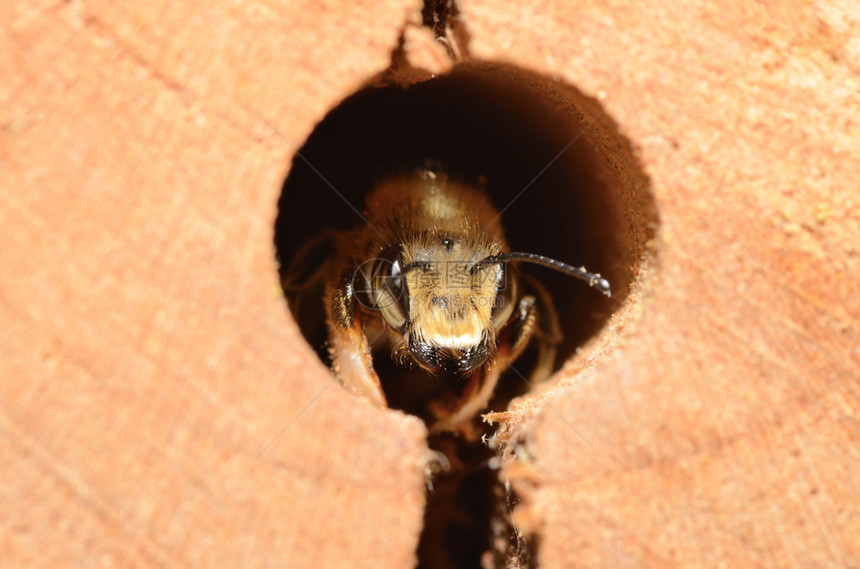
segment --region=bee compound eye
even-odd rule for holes
[[[400,257],[402,247],[398,244],[390,246],[381,252],[376,258],[363,262],[356,270],[353,277],[353,289],[358,302],[367,309],[380,312],[387,323],[395,329],[401,329],[405,326],[407,318],[405,288]]]

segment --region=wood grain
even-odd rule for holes
[[[416,22],[419,6],[406,1],[330,3],[295,2],[123,4],[75,0],[63,3],[13,2],[0,6],[0,220],[4,229],[0,255],[0,553],[4,566],[207,567],[413,567],[424,505],[425,428],[413,418],[358,403],[340,389],[304,341],[282,302],[271,240],[278,196],[293,153],[327,111],[389,65],[406,18]],[[773,8],[741,2],[681,3],[670,11],[657,2],[499,3],[461,0],[471,58],[506,63],[560,79],[599,101],[634,147],[651,184],[660,219],[654,258],[604,333],[567,365],[552,389],[519,404],[513,424],[524,453],[505,469],[524,500],[516,519],[540,537],[540,567],[860,566],[860,389],[860,215],[858,211],[860,80],[856,17],[840,2],[789,2]],[[444,71],[437,47],[408,27],[415,51],[410,59]]]
[[[291,155],[323,113],[387,62],[408,7],[403,3],[366,3],[325,11],[299,3],[121,5],[105,2],[7,4],[4,10],[3,180],[0,294],[3,326],[0,343],[0,462],[0,565],[11,567],[343,567],[412,566],[421,525],[424,500],[424,428],[417,420],[362,405],[338,388],[289,318],[278,284],[272,236],[278,194]],[[355,50],[345,50],[342,37],[349,37]]]
[[[521,404],[528,416],[520,430],[532,460],[528,469],[510,468],[526,502],[519,519],[540,533],[542,567],[859,566],[860,553],[855,536],[860,532],[860,427],[860,301],[856,183],[860,176],[860,150],[858,58],[848,32],[859,23],[832,3],[793,3],[778,10],[738,3],[691,4],[668,13],[654,3],[509,8],[502,12],[482,2],[462,2],[470,28],[473,57],[503,60],[546,73],[554,73],[599,99],[637,148],[653,188],[660,216],[657,268],[641,277],[641,289],[594,348],[603,358],[578,376],[561,378],[556,390]]]

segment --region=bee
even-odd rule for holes
[[[382,180],[366,198],[365,221],[354,230],[328,234],[332,254],[317,276],[325,282],[327,349],[335,376],[347,390],[381,408],[389,404],[374,365],[374,353],[387,352],[397,365],[413,369],[441,385],[424,403],[430,432],[457,431],[486,407],[502,375],[532,341],[537,345],[537,359],[530,380],[538,381],[549,375],[561,335],[551,298],[537,280],[517,271],[518,263],[535,263],[578,278],[610,297],[610,283],[599,275],[537,254],[512,252],[502,227],[499,213],[481,187],[451,178],[441,170],[426,169]]]

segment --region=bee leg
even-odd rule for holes
[[[534,337],[538,352],[536,363],[528,379],[531,384],[540,382],[546,379],[551,375],[554,366],[557,348],[563,337],[558,316],[552,297],[541,283],[530,275],[526,274],[521,276],[525,286],[532,294],[537,303],[537,316],[530,329],[521,334],[527,340]]]
[[[370,345],[363,331],[352,286],[351,278],[345,276],[336,288],[329,285],[326,297],[331,299],[328,321],[329,333],[329,351],[332,361],[332,367],[339,382],[352,393],[367,400],[377,406],[384,408],[387,404],[378,376],[373,368]]]
[[[288,263],[281,263],[279,270],[282,290],[291,310],[305,337],[315,347],[322,346],[327,336],[325,323],[327,310],[319,301],[323,296],[329,271],[326,262],[334,250],[335,233],[326,232],[303,245]]]
[[[296,293],[316,285],[327,274],[325,263],[332,255],[335,247],[336,234],[331,231],[327,231],[304,244],[288,263],[282,263],[279,269],[282,287],[287,294]]]
[[[505,357],[505,370],[515,360],[520,356],[537,330],[538,318],[538,308],[536,299],[532,296],[525,296],[520,301],[516,312],[517,318],[515,325],[516,334],[512,342],[509,350]]]
[[[439,405],[435,411],[441,418],[430,427],[431,434],[443,432],[459,432],[468,439],[472,439],[477,436],[477,431],[473,431],[469,420],[486,407],[497,385],[501,372],[508,367],[509,363],[503,364],[497,359],[480,372],[484,374],[482,382],[477,386],[464,393],[459,401],[461,405],[448,415],[448,408]]]

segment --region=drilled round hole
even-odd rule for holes
[[[355,93],[327,115],[301,148],[282,190],[275,235],[276,247],[283,271],[301,249],[327,229],[348,230],[362,222],[355,211],[363,211],[365,197],[382,178],[423,167],[430,160],[443,164],[453,178],[483,182],[494,205],[502,212],[503,225],[513,250],[542,254],[601,274],[612,283],[613,296],[610,300],[570,277],[537,266],[526,269],[546,286],[557,307],[564,338],[557,355],[557,367],[601,328],[616,307],[624,302],[657,223],[648,183],[628,145],[597,101],[558,81],[505,65],[472,63],[457,66],[452,73],[406,88],[394,86],[370,87]],[[308,295],[289,305],[307,340],[325,358],[325,301]],[[288,282],[297,275],[282,275]]]

